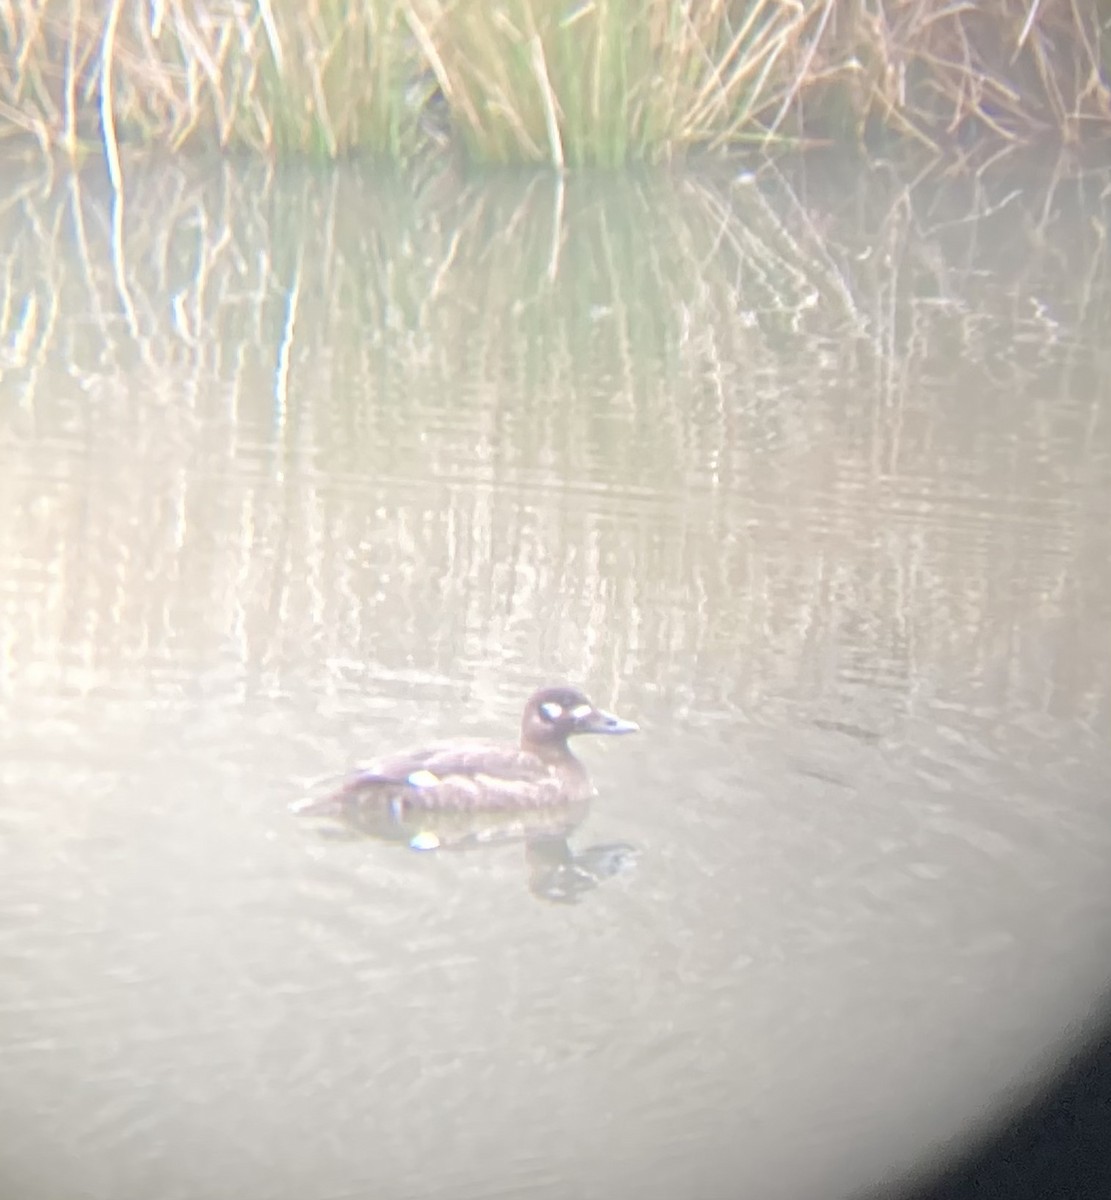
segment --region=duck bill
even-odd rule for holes
[[[579,727],[579,732],[602,734],[625,734],[639,731],[639,724],[624,719],[600,709],[595,709],[585,717]]]

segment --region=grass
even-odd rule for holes
[[[447,141],[481,162],[611,166],[723,151],[749,144],[793,144],[894,134],[938,154],[971,144],[1007,146],[1047,136],[1075,144],[1111,134],[1111,4],[1106,0],[998,0],[990,6],[955,0],[385,0],[250,0],[241,4],[76,0],[5,0],[0,25],[0,139],[28,139],[73,157],[102,146],[111,159],[120,141],[178,149],[201,147],[336,158],[354,153],[401,161]]]
[[[341,0],[265,0],[243,5],[135,3],[131,0],[25,0],[5,13],[0,73],[0,118],[9,133],[32,133],[43,148],[59,148],[74,158],[99,143],[126,140],[178,150],[193,145],[252,149],[272,156],[292,151],[335,158],[355,150],[400,158],[417,115],[407,93],[419,66],[408,37],[403,6],[393,0],[349,4]]]

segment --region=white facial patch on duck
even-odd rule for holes
[[[558,702],[550,701],[540,705],[540,712],[550,721],[555,721],[561,718],[564,712],[563,708]]]
[[[421,769],[408,774],[406,782],[411,786],[420,789],[435,787],[441,782],[440,778],[430,771],[425,769]]]
[[[590,715],[593,710],[591,705],[585,703],[577,706],[571,712],[571,716],[577,720],[581,720]]]

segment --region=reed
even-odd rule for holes
[[[1111,133],[1111,9],[1089,0],[998,0],[990,6],[934,0],[570,0],[255,0],[243,4],[76,0],[8,0],[0,9],[0,139],[28,138],[74,157],[101,145],[112,159],[118,140],[178,149],[205,146],[336,158],[354,152],[404,161],[446,137],[479,161],[612,166],[762,144],[899,135],[936,153],[955,148],[1009,146],[1048,136],[1074,144]]]
[[[421,70],[397,0],[264,0],[244,5],[136,3],[132,0],[25,0],[6,6],[0,34],[0,120],[8,133],[32,133],[44,149],[60,148],[74,158],[102,141],[111,155],[116,139],[179,150],[185,147],[245,148],[269,154],[304,152],[335,158],[356,150],[401,158],[409,150],[420,106],[412,103],[411,90]]]
[[[1048,136],[1069,144],[1111,133],[1111,11],[1106,4],[1075,0],[999,0],[991,5],[941,3],[936,0],[857,0],[836,6],[827,44],[852,54],[858,69],[849,77],[848,95],[837,101],[851,108],[859,133],[888,129],[938,150],[979,140],[996,146],[1017,144]],[[813,109],[831,100],[828,81],[823,79],[823,54],[813,63],[805,91]]]
[[[716,0],[701,4],[664,4],[656,0],[594,0],[561,10],[541,0],[510,0],[492,12],[488,5],[466,0],[453,6],[415,0],[409,9],[453,115],[453,123],[473,155],[488,161],[545,161],[555,165],[615,165],[629,161],[670,157],[696,146],[716,147],[769,137],[769,116],[789,101],[791,85],[783,64],[809,33],[819,33],[818,8],[761,0],[745,5]]]

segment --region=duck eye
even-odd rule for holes
[[[553,702],[547,702],[540,705],[540,712],[543,718],[549,722],[554,722],[563,716],[563,709],[560,704]]]

